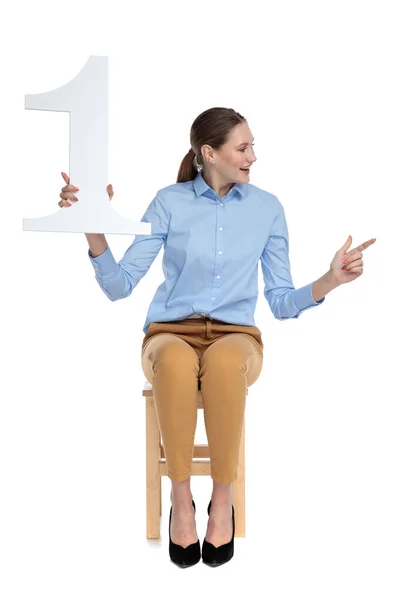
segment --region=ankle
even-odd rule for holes
[[[174,506],[179,506],[183,507],[188,506],[192,506],[192,502],[193,498],[190,487],[190,478],[183,481],[178,481],[178,482],[171,480],[171,490],[170,497],[171,501]]]
[[[211,500],[211,508],[215,507],[226,506],[232,506],[232,495],[233,497],[232,488],[232,484],[224,484],[213,481],[213,488]]]

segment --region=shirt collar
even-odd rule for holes
[[[216,192],[207,184],[202,175],[202,171],[200,170],[197,175],[193,181],[193,185],[197,198],[207,190],[209,190],[216,196],[217,196]],[[245,197],[247,193],[247,184],[235,183],[230,190],[229,194],[235,189],[240,194],[241,198]]]

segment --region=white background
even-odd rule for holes
[[[399,99],[398,79],[399,25],[394,2],[319,1],[289,2],[202,2],[170,1],[136,5],[72,2],[62,6],[39,1],[10,9],[2,23],[1,164],[2,201],[0,205],[2,355],[0,437],[0,595],[3,600],[124,599],[139,597],[203,598],[211,595],[242,599],[253,583],[263,597],[275,600],[399,599],[400,534],[398,337]],[[22,219],[54,213],[64,183],[60,171],[69,171],[68,113],[24,110],[25,95],[49,91],[72,80],[91,55],[109,55],[110,79],[109,182],[114,185],[114,207],[127,218],[139,220],[158,189],[176,182],[179,165],[190,146],[189,127],[200,112],[213,106],[233,107],[246,117],[255,139],[256,162],[249,182],[276,195],[284,206],[289,229],[292,276],[297,288],[320,278],[350,233],[355,246],[375,236],[378,241],[364,252],[364,275],[327,295],[325,302],[284,323],[274,318],[264,297],[261,269],[256,321],[265,345],[263,372],[249,391],[246,412],[246,538],[235,538],[235,555],[227,565],[212,570],[201,562],[191,569],[179,570],[168,558],[169,479],[163,477],[163,512],[160,541],[145,539],[145,404],[140,356],[145,316],[157,288],[162,282],[162,251],[129,298],[112,304],[95,281],[84,234],[23,232]],[[200,542],[204,539],[212,480],[195,476],[192,480]],[[134,239],[131,235],[108,235],[107,239],[117,261]],[[200,411],[195,443],[206,443],[203,415]]]

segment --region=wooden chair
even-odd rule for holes
[[[148,539],[160,537],[160,518],[162,514],[162,476],[167,476],[167,467],[154,404],[152,386],[146,379],[142,394],[146,399],[146,531]],[[240,444],[238,467],[238,478],[232,484],[232,497],[235,510],[235,537],[245,537],[245,426],[243,422],[243,427]],[[191,476],[211,475],[211,468],[208,444],[195,444],[191,468]],[[197,409],[203,409],[203,399],[199,381],[199,389],[197,395]],[[195,459],[209,459],[207,460],[197,460]],[[245,393],[248,394],[248,388]]]

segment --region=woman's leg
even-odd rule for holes
[[[191,346],[177,336],[169,333],[161,333],[150,338],[142,353],[142,366],[145,376],[152,385],[154,402],[163,445],[165,452],[168,474],[171,480],[171,500],[172,504],[171,537],[173,542],[185,547],[198,540],[196,529],[190,484],[191,465],[197,420],[197,400],[199,359]]]
[[[263,363],[263,351],[250,335],[242,333],[231,333],[219,338],[204,351],[200,363],[200,371],[199,375],[203,397],[204,419],[210,453],[211,471],[211,476],[214,481],[227,484],[231,483],[237,479],[237,468],[246,400],[246,391],[258,378],[261,372]]]
[[[168,333],[160,333],[151,337],[142,353],[142,368],[153,389],[153,398],[162,440],[165,452],[168,474],[171,480],[178,481],[184,481],[190,477],[196,427],[197,423],[197,400],[199,361],[197,354],[189,344],[176,335]]]
[[[217,546],[230,542],[232,535],[232,483],[237,477],[237,468],[246,400],[246,389],[254,383],[261,373],[263,362],[263,350],[251,336],[241,333],[232,333],[218,339],[204,351],[200,365],[200,375],[203,398],[205,424],[210,452],[211,472],[213,483],[212,502],[205,540]]]

